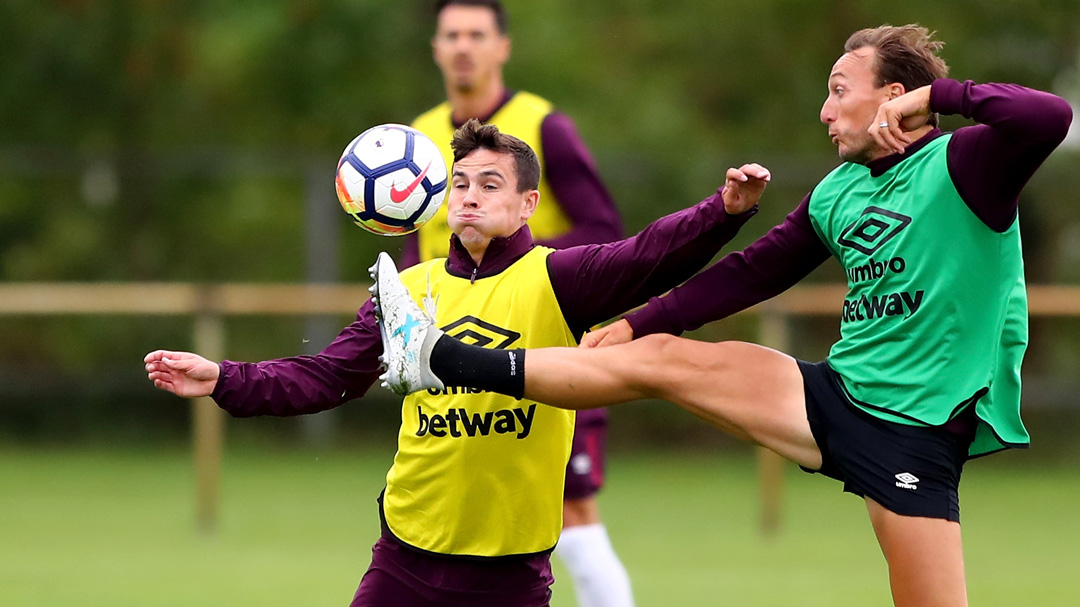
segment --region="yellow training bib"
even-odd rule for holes
[[[553,548],[561,532],[564,479],[573,436],[575,412],[497,394],[468,389],[451,388],[414,394],[404,399],[397,455],[389,472],[383,506],[386,522],[396,537],[417,548],[441,554],[493,557],[543,552]],[[429,290],[437,301],[436,325],[453,337],[482,347],[505,349],[577,345],[555,298],[545,261],[552,249],[537,246],[500,274],[472,281],[448,274],[445,259],[431,260],[402,272],[402,279],[418,303]]]

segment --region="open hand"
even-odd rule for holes
[[[182,397],[198,397],[209,396],[215,387],[220,373],[218,364],[194,353],[158,350],[147,354],[144,358],[145,367],[149,378],[157,388],[167,391]]]

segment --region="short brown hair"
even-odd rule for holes
[[[508,31],[508,19],[506,11],[500,0],[438,0],[435,5],[435,11],[436,18],[441,14],[442,10],[448,6],[466,6],[487,8],[493,11],[499,33],[505,35]]]
[[[477,149],[485,149],[502,154],[509,154],[514,158],[518,193],[538,189],[540,174],[540,166],[537,156],[531,147],[522,140],[501,132],[495,125],[482,123],[475,118],[469,120],[455,132],[451,144],[454,154],[454,162],[459,161]]]
[[[901,26],[884,25],[857,31],[849,37],[844,46],[845,52],[852,52],[861,48],[869,47],[875,50],[874,70],[878,87],[893,83],[901,83],[908,92],[930,84],[936,79],[947,76],[949,69],[944,60],[936,54],[943,48],[944,42],[930,39],[937,33],[917,24],[910,24]],[[938,114],[931,113],[929,123],[936,126],[938,122]]]

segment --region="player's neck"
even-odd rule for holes
[[[492,249],[491,244],[498,238],[506,238],[505,236],[497,237],[482,237],[478,235],[474,235],[474,237],[458,238],[468,253],[474,264],[474,268],[480,268],[483,261],[487,253]],[[498,257],[498,246],[493,254]]]
[[[489,85],[467,91],[457,90],[448,90],[447,95],[452,111],[452,120],[457,124],[461,124],[471,118],[483,119],[488,117],[496,110],[503,98],[505,91],[501,78],[493,80]]]
[[[489,241],[482,244],[474,243],[470,244],[466,244],[466,248],[476,268],[480,267],[487,249],[487,245],[491,242]]]

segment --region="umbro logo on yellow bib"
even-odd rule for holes
[[[465,316],[441,328],[444,333],[467,344],[494,349],[504,349],[509,347],[521,337],[520,333],[507,329],[498,326],[482,320],[474,316]]]

